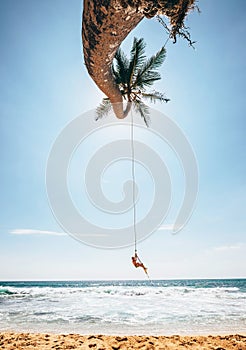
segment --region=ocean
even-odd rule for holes
[[[67,281],[43,282],[0,282],[0,331],[42,332],[59,333],[104,334],[170,335],[175,334],[205,334],[246,333],[246,279],[216,280],[170,280],[138,281]]]

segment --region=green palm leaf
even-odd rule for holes
[[[153,85],[156,81],[161,79],[161,77],[159,73],[157,72],[153,73],[155,74],[149,73],[144,76],[141,76],[137,77],[133,87],[135,88],[133,89],[139,88],[143,88],[141,89],[145,90],[145,87],[149,87]]]
[[[158,101],[161,102],[168,102],[169,100],[165,95],[157,91],[149,92],[145,89],[151,86],[157,81],[161,79],[161,76],[157,70],[164,61],[166,52],[164,46],[154,55],[147,60],[145,54],[145,46],[144,39],[140,39],[134,38],[132,47],[130,53],[130,59],[128,59],[124,52],[119,48],[116,52],[114,60],[111,68],[115,83],[118,87],[123,97],[127,102],[127,106],[123,113],[125,117],[131,109],[132,101],[134,108],[144,120],[145,124],[149,127],[150,119],[150,114],[149,107],[140,99],[144,99],[154,103]],[[104,98],[99,106],[96,110],[96,120],[105,116],[110,112],[112,106],[108,98]]]
[[[142,97],[147,100],[149,100],[149,101],[154,103],[158,101],[161,102],[167,102],[171,100],[167,98],[166,99],[165,94],[162,93],[157,91],[153,91],[155,92],[148,93],[144,93],[143,91],[142,96]]]
[[[96,116],[95,120],[97,121],[97,120],[102,118],[108,115],[112,108],[112,105],[109,99],[110,98],[103,98],[102,102],[101,103],[96,109]]]
[[[158,80],[161,78],[159,72],[158,74],[155,70],[160,67],[163,62],[164,62],[166,55],[166,51],[164,47],[164,45],[158,52],[149,59],[148,59],[146,63],[142,65],[137,74],[136,77],[135,81],[133,85],[135,87],[139,85],[139,84],[143,84],[143,81],[147,80],[148,81],[152,81]]]
[[[132,81],[132,80],[134,76],[143,64],[146,57],[144,51],[146,45],[143,38],[140,39],[134,38],[132,47],[131,51],[131,55],[130,60],[128,72],[128,84],[131,85]]]
[[[143,118],[145,123],[148,128],[150,124],[150,119],[149,115],[150,115],[149,107],[140,100],[138,99],[134,101],[133,104],[135,111],[139,113],[142,118]]]
[[[127,84],[128,78],[129,61],[128,59],[122,50],[120,48],[116,51],[115,58],[115,69],[114,69],[118,78],[117,84]]]

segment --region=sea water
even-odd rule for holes
[[[201,334],[246,333],[246,279],[229,279],[227,280],[171,280],[141,281],[87,281],[33,282],[0,282],[0,331],[54,332],[59,333],[104,334],[151,334],[156,335],[161,334],[165,335],[176,334]]]

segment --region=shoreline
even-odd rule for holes
[[[0,348],[8,350],[12,349],[26,349],[30,350],[35,349],[55,349],[59,350],[68,349],[96,349],[100,350],[107,349],[140,349],[144,350],[167,349],[213,349],[228,350],[232,349],[237,350],[241,350],[246,349],[246,334],[240,334],[194,335],[176,335],[166,336],[162,335],[158,336],[148,335],[104,335],[100,334],[94,335],[68,334],[38,333],[10,332],[0,332]]]

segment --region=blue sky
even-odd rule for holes
[[[0,280],[57,279],[139,279],[144,278],[143,272],[133,268],[130,261],[133,249],[104,250],[92,248],[78,242],[62,232],[49,207],[45,185],[45,173],[47,157],[54,140],[66,124],[78,115],[96,107],[103,96],[89,76],[83,62],[81,40],[81,23],[82,1],[48,0],[41,1],[25,0],[0,0],[1,78],[0,84],[1,162]],[[164,91],[171,100],[168,104],[154,106],[178,123],[189,139],[195,151],[199,167],[199,191],[196,208],[189,222],[180,234],[173,236],[169,230],[160,230],[139,245],[139,251],[149,270],[152,278],[207,278],[246,277],[245,209],[246,205],[245,118],[245,79],[246,51],[244,43],[246,34],[245,1],[230,2],[229,8],[223,0],[215,1],[200,1],[201,14],[193,13],[188,20],[196,50],[189,48],[181,38],[176,45],[168,43],[166,60],[160,71],[163,78],[156,86],[157,90]],[[145,19],[129,36],[124,43],[124,50],[128,50],[134,37],[144,37],[147,44],[147,54],[151,55],[159,49],[166,40],[166,33],[157,21]]]

